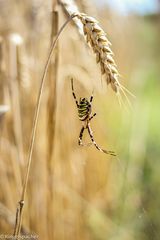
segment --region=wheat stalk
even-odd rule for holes
[[[56,115],[57,95],[57,91],[58,71],[59,59],[58,42],[56,48],[54,58],[51,59],[51,62],[48,71],[48,81],[49,89],[47,107],[47,126],[48,148],[47,152],[48,156],[48,160],[47,160],[49,171],[50,173],[52,166],[52,160],[54,144],[55,129]],[[57,11],[53,11],[52,14],[52,24],[51,41],[51,43],[56,35],[57,35],[58,31],[59,18],[58,13]]]
[[[55,235],[54,234],[54,220],[52,216],[53,216],[54,206],[54,201],[53,180],[55,164],[53,156],[54,156],[55,144],[56,119],[57,105],[57,88],[58,80],[59,58],[59,45],[57,41],[57,45],[56,45],[54,57],[52,57],[48,71],[48,80],[47,78],[49,91],[48,93],[47,110],[47,159],[48,181],[48,186],[50,190],[48,193],[47,201],[49,202],[47,203],[48,209],[48,220],[52,227],[48,229],[48,234],[51,236]],[[56,36],[58,32],[59,20],[59,16],[58,11],[55,11],[53,7],[52,16],[52,24],[51,39],[51,43]]]
[[[1,219],[4,219],[7,223],[8,225],[13,226],[14,226],[15,217],[14,216],[12,212],[1,202],[0,203],[0,215]],[[29,236],[29,232],[27,228],[25,228],[27,227],[22,225],[22,229],[21,231],[24,236],[24,234],[26,235],[28,234]]]
[[[9,37],[9,43],[8,41],[9,49],[8,55],[9,57],[9,63],[8,67],[9,71],[9,84],[11,100],[11,106],[13,113],[13,126],[14,134],[18,152],[18,158],[21,165],[25,164],[24,163],[24,152],[23,141],[22,126],[22,122],[20,97],[20,89],[18,80],[17,76],[18,76],[17,54],[17,49],[19,44],[20,45],[22,43],[22,39],[20,35],[18,34],[10,34]]]
[[[68,17],[75,13],[77,13],[75,14],[79,13],[79,11],[78,7],[75,2],[74,0],[58,0],[59,5],[60,4],[65,15]],[[83,31],[83,26],[81,22],[79,21],[77,20],[79,19],[74,18],[73,21],[74,24],[78,30],[79,33],[82,38],[84,36]]]
[[[74,14],[70,16],[70,17],[62,26],[56,36],[52,43],[44,69],[40,84],[39,91],[37,99],[37,101],[35,109],[33,124],[31,136],[30,144],[28,152],[27,163],[26,171],[25,175],[24,182],[22,190],[20,202],[19,200],[16,213],[16,218],[13,236],[17,238],[15,239],[19,239],[19,235],[21,230],[22,220],[23,210],[25,202],[26,193],[28,182],[31,164],[32,158],[33,150],[35,139],[39,114],[40,107],[42,96],[44,85],[46,78],[47,73],[51,59],[55,47],[60,35],[70,21],[78,15]]]

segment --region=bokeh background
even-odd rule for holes
[[[160,2],[152,0],[94,1],[74,1],[80,10],[97,19],[112,43],[112,49],[115,54],[114,58],[121,74],[120,80],[122,84],[134,94],[136,98],[129,97],[131,104],[131,108],[124,98],[124,104],[120,107],[115,93],[106,84],[91,49],[89,49],[74,24],[70,23],[60,37],[47,77],[42,102],[27,192],[27,196],[24,208],[22,234],[26,235],[35,234],[41,239],[70,240],[90,239],[101,240],[156,240],[160,239],[160,149],[160,101],[160,73]],[[53,10],[58,10],[59,28],[67,18],[64,8],[56,1],[27,0],[23,1],[11,0],[0,0],[0,236],[13,233],[17,203],[20,199],[21,190],[26,168],[26,160],[29,144],[35,106],[42,73],[51,41],[55,34],[57,25],[53,16]],[[92,127],[97,143],[107,149],[116,151],[117,157],[112,157],[99,152],[93,147],[79,147],[77,143],[81,125],[77,116],[77,110],[71,92],[70,79],[71,75],[74,79],[75,92],[78,97],[89,97],[94,89],[93,111],[97,112],[97,116],[92,122]],[[90,141],[86,133],[83,141]]]

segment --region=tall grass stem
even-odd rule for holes
[[[30,143],[27,160],[27,165],[26,170],[23,187],[22,189],[21,198],[19,202],[18,203],[16,214],[16,221],[13,235],[16,236],[16,239],[19,239],[20,232],[21,230],[22,218],[25,200],[26,193],[28,181],[30,170],[32,160],[33,150],[35,139],[35,137],[36,133],[40,107],[42,96],[44,85],[48,69],[52,55],[54,48],[55,50],[56,44],[57,42],[61,33],[65,28],[68,23],[75,17],[78,15],[74,14],[70,16],[60,29],[51,46],[46,63],[44,69],[43,74],[41,80],[38,96],[36,105],[35,110],[33,122],[31,137]]]

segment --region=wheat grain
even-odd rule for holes
[[[101,74],[105,74],[106,78],[107,84],[111,84],[112,89],[117,93],[119,92],[120,85],[118,81],[118,77],[119,73],[118,72],[117,67],[113,58],[113,53],[110,47],[111,44],[107,38],[106,34],[102,28],[99,25],[98,21],[92,17],[87,16],[86,14],[80,13],[76,15],[80,20],[82,22],[83,26],[84,35],[86,36],[86,40],[90,45],[96,55],[96,59],[97,63],[100,63],[101,69]]]

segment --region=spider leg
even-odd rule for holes
[[[90,104],[92,102],[93,98],[93,91],[92,94],[90,98]]]
[[[89,119],[89,122],[95,115],[96,117],[96,113],[94,113]]]
[[[88,132],[89,134],[92,142],[98,150],[104,153],[109,154],[113,156],[117,156],[116,155],[113,151],[108,151],[103,149],[98,146],[94,139],[92,131],[89,122],[87,126]]]
[[[85,130],[84,125],[81,129],[79,136],[78,144],[81,145],[83,145],[82,140],[84,130],[84,128]]]
[[[73,86],[73,77],[71,80],[71,84],[73,99],[74,97],[77,107],[79,106],[78,103],[77,99],[76,98],[76,97]]]

